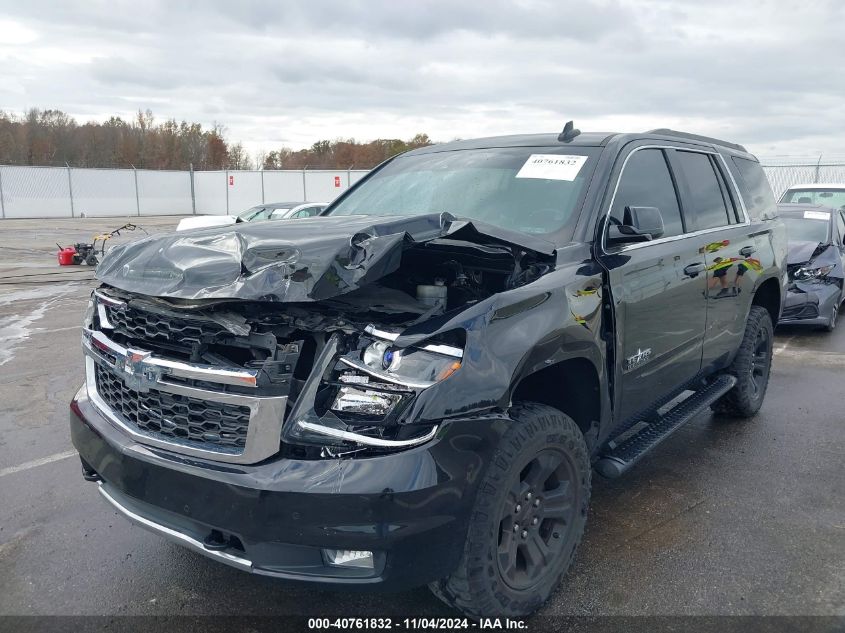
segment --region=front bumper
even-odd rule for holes
[[[450,421],[442,426],[437,438],[422,446],[386,456],[319,460],[270,459],[255,465],[226,464],[173,453],[157,447],[142,445],[104,418],[91,403],[83,387],[71,403],[70,421],[72,440],[88,470],[96,473],[102,495],[122,514],[135,523],[212,558],[244,570],[285,579],[337,585],[363,585],[401,590],[442,578],[454,570],[462,553],[469,518],[480,479],[508,420],[495,416]],[[323,548],[373,551],[374,569],[333,567],[323,557]]]
[[[823,326],[828,325],[834,308],[838,306],[841,293],[840,287],[836,284],[814,283],[802,283],[798,284],[794,282],[789,285],[780,321],[781,324],[793,324]]]

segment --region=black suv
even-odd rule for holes
[[[667,130],[636,134],[580,134],[568,124],[562,133],[462,141],[415,150],[383,163],[333,203],[320,217],[214,228],[148,238],[112,249],[96,271],[103,285],[94,292],[84,323],[86,383],[71,403],[70,425],[85,479],[97,482],[102,497],[135,523],[220,561],[257,574],[322,584],[398,589],[427,583],[440,598],[471,616],[525,616],[543,604],[570,565],[586,524],[593,468],[609,478],[621,475],[667,436],[708,406],[725,415],[748,417],[759,411],[768,384],[773,334],[785,293],[786,240],[774,200],[758,162],[739,145]]]

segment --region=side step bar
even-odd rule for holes
[[[735,386],[737,379],[733,376],[724,374],[718,377],[714,382],[690,396],[661,417],[608,451],[604,452],[595,465],[596,470],[605,477],[616,478],[625,473],[644,456],[671,434],[717,400]]]

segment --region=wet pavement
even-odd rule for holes
[[[549,615],[845,615],[845,328],[842,324],[833,334],[791,328],[777,331],[774,369],[764,408],[755,419],[739,423],[703,414],[672,436],[621,480],[608,481],[595,474],[592,505],[585,538],[574,566],[542,613]],[[82,480],[67,428],[67,404],[83,380],[79,324],[91,285],[89,268],[57,269],[54,242],[87,241],[93,232],[118,226],[122,220],[3,221],[0,225],[0,590],[0,614],[155,614],[273,615],[444,616],[455,615],[424,589],[386,595],[317,590],[250,575],[203,558],[133,526],[106,506],[92,485]],[[176,218],[139,219],[151,233],[175,226]]]

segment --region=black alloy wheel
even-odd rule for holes
[[[528,589],[542,580],[545,575],[554,571],[548,563],[558,557],[563,550],[570,546],[576,536],[573,530],[575,515],[579,506],[577,479],[575,465],[561,451],[546,449],[537,454],[521,471],[510,487],[503,505],[499,534],[498,557],[499,570],[504,581],[512,588],[518,590]]]
[[[559,410],[545,404],[524,401],[514,403],[509,412],[511,422],[505,430],[478,489],[472,510],[461,560],[450,575],[429,585],[436,596],[470,617],[525,617],[533,613],[545,603],[571,565],[584,532],[590,495],[592,467],[588,448],[581,430],[574,420]]]

